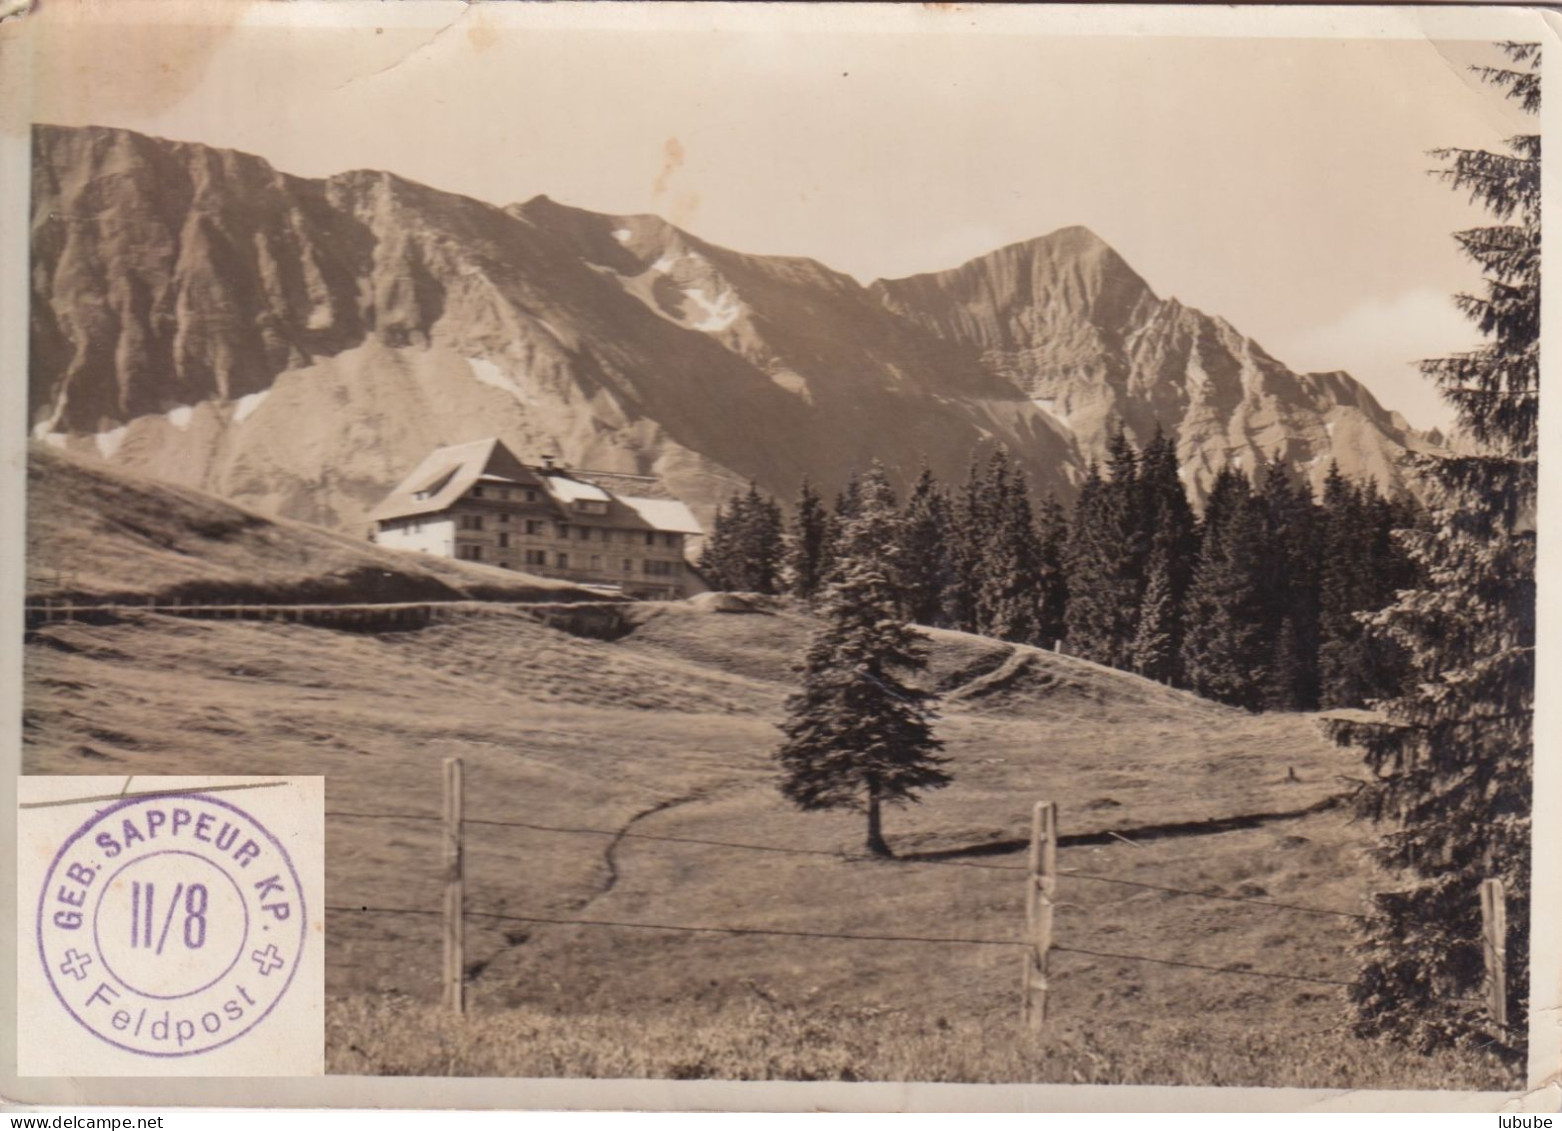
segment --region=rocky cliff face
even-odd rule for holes
[[[1384,410],[1366,388],[1345,373],[1295,374],[1224,320],[1160,297],[1111,248],[1086,229],[1075,227],[1002,249],[949,271],[875,283],[872,288],[889,309],[977,352],[985,368],[1011,382],[1070,431],[1086,458],[1104,459],[1109,438],[1120,425],[1142,445],[1160,427],[1177,438],[1185,482],[1201,497],[1220,468],[1235,460],[1249,470],[1278,455],[1304,467],[1320,485],[1332,458],[1351,475],[1370,476],[1393,488],[1403,484],[1398,458],[1405,450],[1433,448],[1439,438],[1417,433],[1401,418]]]
[[[496,434],[527,458],[548,452],[578,466],[656,475],[705,512],[752,476],[767,490],[790,496],[805,473],[828,490],[876,456],[906,482],[924,456],[940,475],[955,481],[976,444],[1002,441],[1024,462],[1037,488],[1068,495],[1119,420],[1143,440],[1159,421],[1179,437],[1192,486],[1199,489],[1226,459],[1276,451],[1397,481],[1396,451],[1422,442],[1345,374],[1296,376],[1224,323],[1157,297],[1110,248],[1081,228],[1005,249],[951,272],[865,286],[812,260],[746,256],[704,242],[654,217],[606,217],[540,198],[503,209],[371,171],[312,181],[283,175],[257,157],[104,128],[34,128],[31,408],[33,434],[52,443],[296,518],[357,530],[367,509],[431,447]]]

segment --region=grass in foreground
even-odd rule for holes
[[[1344,1023],[1297,1032],[1277,1023],[1212,1043],[1205,1031],[1152,1019],[1082,1031],[1064,1022],[1034,1036],[1013,1019],[914,1018],[891,1010],[837,1007],[802,1011],[756,998],[707,1011],[685,1006],[647,1017],[600,1014],[560,1015],[525,1006],[456,1018],[438,1007],[395,996],[333,998],[327,1009],[328,1073],[370,1075],[1016,1083],[1062,1083],[1507,1091],[1521,1083],[1495,1059],[1416,1055],[1391,1045],[1352,1038]]]
[[[959,768],[956,783],[927,804],[894,813],[889,833],[900,860],[862,859],[860,817],[796,812],[778,800],[769,756],[791,660],[809,628],[802,613],[729,617],[671,605],[647,610],[637,631],[614,643],[570,637],[515,611],[487,607],[422,631],[378,636],[277,623],[199,622],[139,613],[112,625],[54,624],[33,634],[26,649],[26,769],[44,773],[308,773],[328,776],[328,990],[333,996],[331,1062],[337,1072],[1234,1084],[1403,1088],[1500,1086],[1501,1072],[1474,1059],[1429,1061],[1347,1038],[1338,982],[1351,976],[1351,922],[1373,885],[1364,828],[1339,811],[1301,812],[1334,791],[1353,763],[1303,716],[1249,716],[1070,658],[1035,653],[1010,669],[1008,645],[939,633],[932,676],[947,693],[940,730]],[[1059,801],[1067,834],[1116,830],[1123,838],[1061,848],[1054,999],[1041,1043],[1014,1026],[1024,912],[1024,852],[982,853],[996,841],[1022,842],[1036,797]],[[468,976],[476,1018],[456,1023],[419,1004],[439,994],[438,766],[445,754],[465,758],[469,782]],[[1250,828],[1138,841],[1142,825],[1258,812],[1272,817]],[[656,924],[938,939],[901,942],[644,929]]]

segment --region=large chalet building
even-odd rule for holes
[[[606,484],[630,482],[644,490],[656,481],[637,477],[570,471],[544,456],[539,466],[526,465],[495,438],[435,449],[370,514],[376,544],[497,566],[614,590],[640,599],[678,599],[706,589],[685,559],[686,539],[703,533],[688,507],[679,500],[621,493]]]

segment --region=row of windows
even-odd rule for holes
[[[642,560],[641,571],[647,576],[674,577],[680,573],[680,563],[672,561]],[[483,558],[483,547],[475,544],[458,544],[456,556],[461,560],[481,562]],[[548,551],[529,549],[522,553],[523,565],[545,567],[550,565]],[[553,568],[571,569],[571,555],[566,552],[553,552],[551,564]],[[578,567],[602,572],[605,568],[602,555],[590,555],[588,563],[582,561]],[[635,573],[635,559],[625,558],[621,560],[621,572],[627,574]],[[501,534],[500,549],[508,548],[508,541]],[[500,561],[500,566],[509,568],[508,562]]]
[[[470,492],[470,496],[476,498],[497,498],[508,502],[513,497],[530,503],[540,501],[540,492],[534,488],[528,488],[486,487],[482,485],[475,485]]]
[[[477,485],[473,487],[467,497],[483,499],[496,499],[502,501],[523,501],[527,503],[536,503],[544,500],[542,492],[534,488],[508,488]],[[573,502],[573,508],[580,513],[602,515],[608,513],[608,504],[606,500],[592,499],[578,499]]]
[[[470,491],[468,497],[506,501],[516,500],[531,503],[542,501],[542,492],[535,488],[513,488],[476,485]],[[594,499],[578,499],[573,502],[574,509],[581,513],[601,515],[608,513],[608,504],[606,500]]]
[[[572,534],[581,542],[591,541],[593,528],[598,531],[598,540],[607,543],[612,542],[615,531],[608,528],[583,526],[572,526],[567,523],[555,522],[553,535],[560,540],[568,540]],[[625,544],[634,544],[641,541],[649,548],[658,544],[658,532],[618,531],[619,541]],[[458,528],[462,530],[481,531],[485,529],[485,515],[458,515]],[[527,519],[523,523],[525,534],[538,537],[544,533],[546,524],[543,520]],[[674,549],[681,547],[682,535],[677,533],[661,533],[660,538],[663,547]],[[511,516],[505,512],[498,516],[500,525],[508,525]],[[506,534],[500,534],[501,545],[506,545]]]

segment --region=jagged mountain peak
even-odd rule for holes
[[[972,261],[976,262],[993,257],[1020,257],[1061,266],[1072,266],[1148,289],[1148,284],[1110,244],[1089,228],[1081,225],[1065,226],[1043,235],[1013,243]]]
[[[1150,319],[1160,301],[1148,285],[1110,245],[1084,226],[1074,226],[1008,245],[948,270],[874,282],[870,289],[892,311],[931,324],[941,336],[968,342],[984,354],[1028,349],[1038,342],[1065,343],[1075,353],[1095,353],[1119,343],[1134,328]]]
[[[872,286],[891,293],[929,282],[947,286],[959,280],[1017,272],[1030,275],[1031,281],[1057,287],[1065,276],[1084,284],[1083,293],[1093,299],[1107,291],[1122,290],[1154,297],[1147,283],[1114,248],[1088,227],[1074,224],[1039,236],[1017,241],[975,257],[956,267],[902,278],[877,280]]]
[[[788,497],[804,474],[828,491],[877,456],[908,481],[925,455],[941,478],[958,480],[974,447],[1003,442],[1024,462],[1037,489],[1067,495],[1119,422],[1141,443],[1160,425],[1177,437],[1186,480],[1197,498],[1216,469],[1259,450],[1315,466],[1325,455],[1387,484],[1398,482],[1397,454],[1419,440],[1346,374],[1294,374],[1227,323],[1155,293],[1108,243],[1081,225],[1011,244],[950,270],[864,285],[813,259],[738,253],[653,216],[596,213],[540,195],[504,208],[371,169],[314,180],[283,174],[257,156],[111,129],[38,126],[34,135],[30,417],[35,434],[53,443],[296,517],[346,527],[432,447],[496,434],[517,450],[555,452],[573,464],[657,475],[705,512],[748,481]]]

